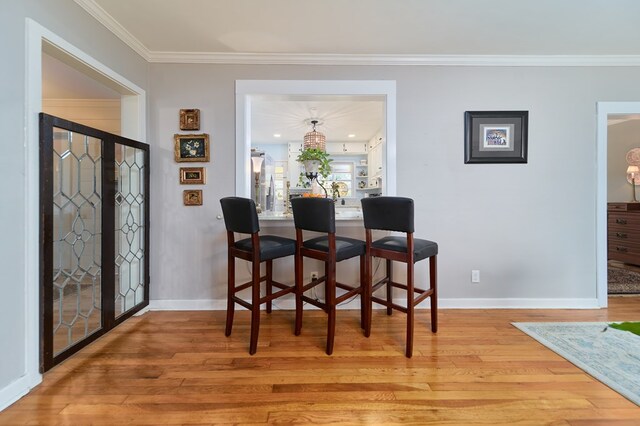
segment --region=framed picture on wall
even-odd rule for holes
[[[180,109],[180,130],[200,130],[200,113],[199,109]]]
[[[180,184],[206,184],[206,176],[204,167],[180,167]]]
[[[209,135],[205,133],[206,134],[175,134],[174,138],[175,144],[174,146],[175,162],[209,162]]]
[[[202,190],[183,190],[183,202],[185,206],[201,206],[203,203]]]
[[[528,111],[465,111],[465,163],[527,163]]]

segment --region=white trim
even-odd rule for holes
[[[24,136],[25,152],[25,228],[25,344],[25,378],[28,383],[36,384],[42,382],[42,376],[39,371],[40,337],[39,320],[39,189],[39,144],[38,113],[42,110],[41,90],[42,50],[43,28],[34,21],[26,18],[25,86],[25,132]],[[23,388],[11,388],[22,396]]]
[[[226,299],[192,299],[190,300],[151,300],[149,306],[149,311],[199,311],[203,310],[220,311],[224,311],[227,307],[227,303]],[[273,310],[295,310],[295,300],[292,298],[276,300],[273,303]],[[360,310],[360,303],[358,298],[339,305],[337,309],[355,309]],[[305,304],[305,309],[310,310],[315,310],[320,309],[312,305]],[[264,310],[266,306],[262,306],[261,309]],[[243,310],[245,308],[236,308]]]
[[[263,65],[331,65],[335,66],[348,65],[378,65],[397,66],[402,65],[425,66],[640,66],[640,55],[444,55],[422,54],[407,55],[391,54],[326,54],[304,53],[250,53],[228,52],[193,52],[151,51],[99,5],[93,0],[74,0],[77,4],[148,62],[161,63],[189,63]]]
[[[84,99],[62,98],[47,98],[46,100],[47,104],[51,105],[60,106],[68,106],[97,107],[102,107],[106,106],[109,107],[116,106],[120,109],[121,99]]]
[[[148,56],[144,58],[153,63],[228,64],[257,65],[317,65],[340,66],[358,65],[381,66],[534,66],[640,66],[640,56],[636,55],[439,55],[351,54],[312,54],[290,53],[253,53],[191,52],[172,52],[148,51]]]
[[[452,299],[438,299],[438,309],[595,309],[599,307],[598,300],[594,298],[574,299],[560,299],[534,298],[530,299],[518,298],[456,298]],[[221,311],[226,310],[226,299],[197,299],[193,300],[151,300],[149,306],[150,311],[167,311],[182,310],[189,311],[210,310]],[[282,300],[275,300],[273,309],[282,310],[295,310],[294,300],[290,298]],[[338,309],[347,309],[360,310],[360,302],[357,298],[338,306]],[[429,305],[429,299],[417,306],[418,309],[427,309]],[[319,309],[314,306],[306,304],[304,309]],[[384,309],[380,305],[374,304],[374,309]],[[398,299],[397,304],[404,306],[403,300]]]
[[[458,298],[454,299],[438,299],[438,309],[449,309],[595,309],[599,308],[597,299],[593,298],[565,299],[533,298]]]
[[[608,114],[621,114],[640,113],[640,102],[597,102],[596,106],[597,112],[596,172],[596,284],[596,291],[599,307],[607,307],[607,164],[608,148],[607,144],[608,126]]]
[[[39,332],[39,194],[39,120],[38,115],[42,108],[41,92],[43,43],[46,42],[78,61],[83,63],[113,82],[136,95],[137,103],[135,112],[139,123],[128,137],[144,141],[146,137],[146,92],[128,80],[31,19],[26,17],[25,28],[26,33],[25,42],[25,132],[24,136],[25,152],[25,250],[25,304],[24,308],[25,322],[25,370],[19,380],[20,385],[12,384],[0,390],[0,406],[6,401],[22,396],[25,386],[27,391],[42,381],[42,376],[39,372],[40,337]]]
[[[122,41],[131,48],[143,58],[148,61],[150,61],[151,53],[142,42],[141,42],[127,30],[116,20],[99,5],[94,0],[75,0],[75,2]]]
[[[7,386],[1,389],[0,390],[0,412],[14,403],[22,397],[27,394],[34,385],[30,383],[30,379],[26,376],[22,376],[17,380],[11,383]]]
[[[352,95],[379,96],[384,97],[385,111],[385,154],[383,158],[383,177],[385,195],[396,195],[396,84],[395,80],[236,80],[236,196],[250,197],[250,155],[251,137],[250,133],[251,123],[251,100],[254,96],[277,95]]]
[[[202,299],[191,299],[189,300],[151,300],[148,307],[150,311],[170,311],[183,310],[190,311],[213,310],[226,310],[226,300]]]

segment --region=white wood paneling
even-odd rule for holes
[[[121,134],[121,108],[119,99],[43,99],[42,104],[43,112],[91,127],[119,135]]]

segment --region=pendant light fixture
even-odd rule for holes
[[[316,130],[316,125],[318,122],[318,120],[312,120],[311,123],[313,127],[312,131],[305,134],[303,148],[308,150],[308,148],[317,149],[322,151],[326,151],[326,139],[325,135],[317,131]]]

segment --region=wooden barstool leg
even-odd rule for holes
[[[371,332],[372,318],[372,282],[373,278],[372,267],[372,258],[368,253],[365,257],[366,265],[365,264],[366,274],[366,283],[363,289],[363,297],[365,300],[365,305],[366,312],[365,323],[364,336],[369,337]]]
[[[387,276],[388,281],[386,286],[387,300],[388,303],[387,308],[387,315],[392,315],[393,309],[391,305],[393,301],[393,289],[392,285],[393,279],[392,260],[386,260]]]
[[[367,273],[366,275],[367,266],[366,255],[360,255],[360,290],[361,312],[361,329],[366,330],[367,313],[367,309],[366,288],[368,286]]]
[[[303,259],[301,255],[297,252],[294,259],[295,265],[295,286],[296,288],[295,293],[296,307],[295,326],[294,335],[300,335],[302,326],[303,304],[302,300],[303,292]]]
[[[232,329],[234,314],[235,303],[233,299],[235,295],[235,257],[228,253],[228,287],[227,308],[227,312],[225,332],[225,336],[230,336]]]
[[[432,332],[436,333],[438,328],[437,311],[437,255],[435,255],[430,258],[430,288],[434,290],[430,297],[431,309],[431,324]]]
[[[257,259],[252,262],[252,285],[251,322],[250,345],[249,353],[252,355],[256,353],[258,339],[260,320],[260,263]]]
[[[328,317],[328,325],[326,351],[327,355],[331,355],[333,351],[335,334],[336,318],[336,265],[335,261],[329,261],[325,263],[325,274],[326,278],[325,285],[325,300]]]
[[[273,286],[272,286],[273,260],[266,260],[266,296],[272,296],[272,290]],[[271,314],[272,310],[272,302],[270,299],[266,304],[266,312]]]
[[[413,348],[414,320],[414,310],[415,306],[414,299],[414,265],[412,261],[407,262],[407,325],[406,348],[406,357],[411,359]]]

